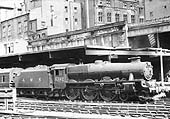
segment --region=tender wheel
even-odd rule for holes
[[[81,88],[81,93],[83,98],[88,101],[92,101],[92,100],[96,99],[97,95],[98,97],[98,92],[96,91],[94,86],[86,86],[86,88],[82,89]]]
[[[120,92],[119,97],[120,100],[123,101],[123,102],[128,100],[129,96],[130,95],[126,92]]]
[[[107,102],[114,100],[117,96],[115,93],[115,91],[109,89],[111,89],[111,86],[107,86],[103,88],[100,92],[100,97],[105,101],[109,101]]]
[[[23,96],[23,94],[24,94],[22,90],[17,90],[17,96]]]
[[[78,98],[80,94],[80,93],[79,89],[73,88],[67,88],[65,91],[65,93],[66,97],[70,100],[74,100]]]

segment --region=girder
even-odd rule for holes
[[[169,32],[170,30],[170,22],[168,21],[159,23],[151,23],[153,22],[147,23],[145,23],[141,24],[143,23],[136,25],[129,25],[128,28],[128,37],[132,37],[145,35],[154,33],[158,33]]]
[[[155,50],[113,50],[115,49],[111,50],[107,50],[93,49],[87,49],[86,51],[86,55],[100,55],[98,56],[103,55],[136,55],[141,56],[139,55],[144,56],[170,56],[170,51],[168,50],[162,49],[162,50],[155,48]]]

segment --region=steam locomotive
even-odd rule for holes
[[[148,96],[149,92],[149,88],[145,83],[152,78],[153,72],[153,68],[150,62],[142,62],[138,59],[132,59],[132,61],[128,63],[113,63],[106,61],[97,60],[95,63],[83,64],[75,65],[77,64],[55,64],[51,66],[42,66],[42,65],[34,67],[26,68],[27,69],[18,68],[0,69],[0,87],[9,87],[14,84],[17,90],[17,96],[44,97],[60,97],[64,96],[70,100],[81,99],[91,101],[97,99],[101,99],[105,101],[111,101],[116,99],[120,99],[121,101],[125,101],[129,99],[129,97],[135,96],[137,97],[144,96]]]

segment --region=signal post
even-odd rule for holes
[[[10,86],[14,84],[9,84],[9,87],[4,87],[0,88],[0,102],[2,107],[0,107],[0,110],[5,111],[11,110],[12,111],[17,111],[15,109],[16,95],[16,88],[12,86]],[[11,108],[10,106],[11,104]]]

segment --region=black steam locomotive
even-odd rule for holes
[[[81,64],[77,65],[73,64],[55,64],[49,67],[47,66],[42,66],[32,67],[25,69],[20,68],[0,69],[0,86],[7,87],[14,83],[17,90],[17,96],[44,97],[60,97],[65,96],[70,100],[74,100],[78,98],[90,101],[97,99],[102,99],[105,101],[111,101],[116,99],[120,99],[122,101],[126,101],[129,97],[134,96],[138,97],[141,96],[147,96],[149,93],[149,88],[145,83],[152,78],[153,72],[153,68],[150,62],[142,62],[138,59],[134,59],[129,63],[112,63],[105,61],[98,60],[94,63],[86,64]]]

